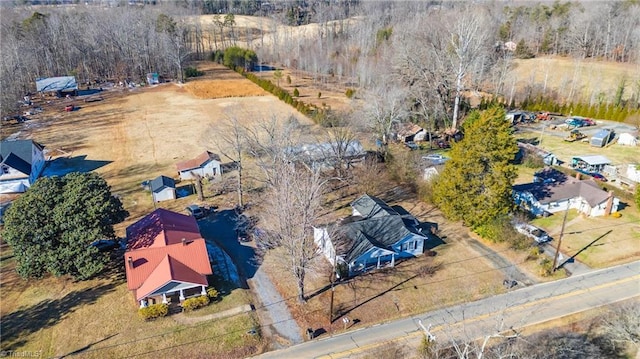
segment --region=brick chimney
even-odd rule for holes
[[[580,172],[576,172],[576,176],[574,177],[578,180],[581,180],[581,174]]]

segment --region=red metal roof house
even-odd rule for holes
[[[205,242],[201,235],[195,218],[163,209],[157,209],[126,229],[127,239],[127,249],[125,253],[125,264],[128,289],[133,291],[136,300],[140,302],[140,307],[145,307],[150,300],[154,302],[156,297],[161,297],[164,304],[168,302],[167,296],[178,294],[180,301],[185,300],[185,291],[199,288],[202,295],[206,295],[207,277],[212,271]]]

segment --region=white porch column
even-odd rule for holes
[[[380,256],[378,256],[377,259],[377,267],[375,268],[380,269]]]
[[[201,293],[202,296],[206,296],[207,294],[206,290],[204,285],[200,288],[202,288]]]
[[[391,266],[394,267],[395,265],[395,253],[392,253],[392,255]]]
[[[147,302],[143,299],[144,300],[140,300],[140,308],[144,308],[147,307]]]
[[[162,296],[162,302],[163,304],[167,304],[168,302],[166,295],[166,293],[163,293]]]
[[[179,293],[179,298],[181,301],[185,300],[184,293],[182,289],[179,290],[180,295]]]

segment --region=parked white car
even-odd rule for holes
[[[538,243],[543,243],[551,241],[552,239],[545,231],[535,226],[525,223],[518,223],[514,226],[517,231],[525,236],[534,240]]]
[[[422,156],[422,159],[431,163],[434,165],[438,165],[443,164],[450,159],[440,154],[427,154],[429,155]]]

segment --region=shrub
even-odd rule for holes
[[[214,300],[218,299],[218,298],[220,294],[215,288],[208,288],[207,291],[207,295],[210,299]]]
[[[299,97],[300,95],[298,88],[294,88],[293,92],[293,96],[295,97]]]
[[[623,215],[619,212],[615,212],[611,214],[611,217],[615,218],[619,218]]]
[[[155,304],[142,308],[138,310],[139,315],[145,320],[149,321],[157,318],[166,316],[168,314],[169,308],[168,304],[161,303]]]
[[[199,297],[189,298],[182,302],[182,306],[184,311],[192,311],[205,306],[209,304],[210,302],[209,296],[197,296]]]
[[[184,74],[185,78],[196,77],[203,76],[204,74],[204,72],[203,71],[199,71],[197,68],[193,67],[186,67],[184,70]]]
[[[345,92],[346,97],[350,99],[354,97],[355,94],[355,90],[351,88],[347,88]]]
[[[287,75],[286,80],[287,84],[291,84],[292,82],[290,75]]]
[[[534,246],[529,252],[527,258],[526,256],[526,260],[533,260],[538,259],[541,253],[541,251],[539,247],[538,246]]]
[[[550,276],[553,272],[553,263],[550,259],[546,258],[545,258],[540,261],[540,275],[544,277],[546,277]]]
[[[318,92],[318,99],[320,99],[322,95],[322,93],[320,92]]]

